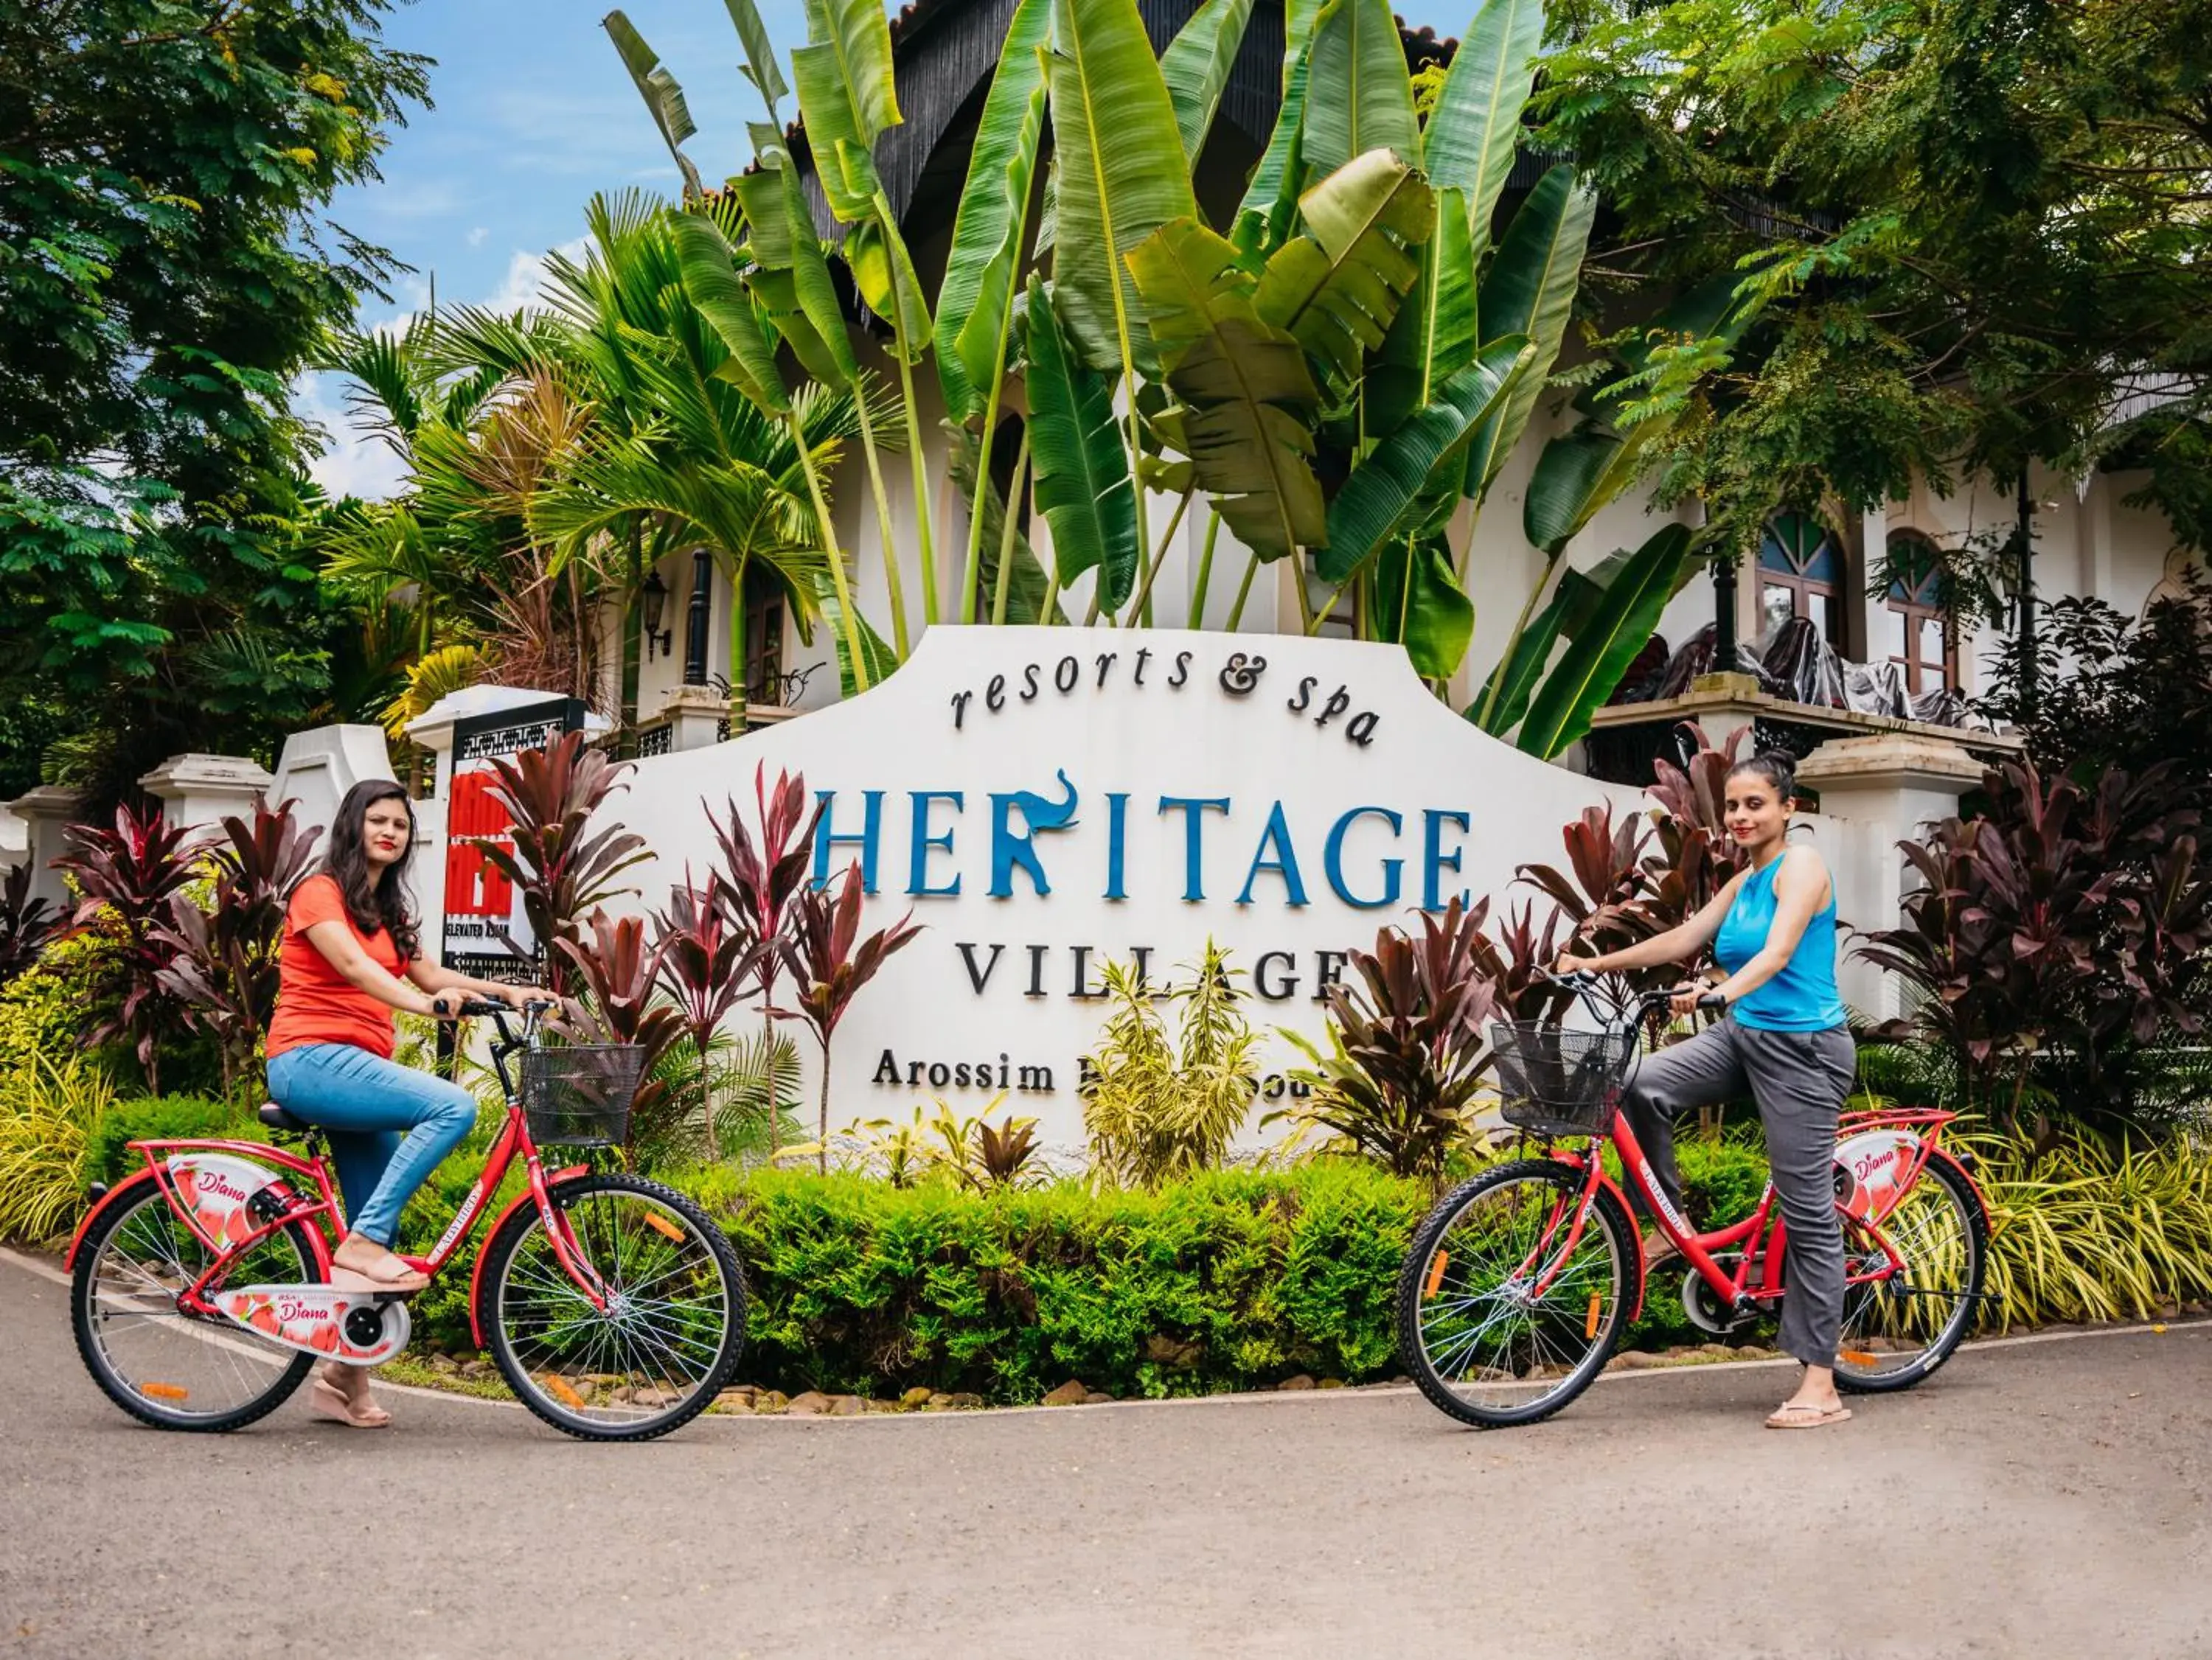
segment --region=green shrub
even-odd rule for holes
[[[91,1138],[112,1098],[112,1085],[97,1064],[80,1056],[67,1053],[58,1061],[39,1056],[19,1061],[0,1075],[0,1238],[41,1244],[64,1234],[74,1226],[83,1210]]]
[[[203,1096],[171,1094],[157,1097],[137,1097],[119,1100],[102,1114],[91,1136],[87,1163],[88,1180],[112,1184],[143,1166],[143,1156],[130,1150],[129,1143],[137,1141],[220,1138],[264,1142],[268,1136],[254,1118],[219,1100]]]
[[[0,1066],[13,1067],[35,1057],[76,1052],[83,1046],[83,1034],[114,1009],[121,948],[118,942],[99,931],[88,931],[49,943],[33,965],[0,990]]]
[[[899,1190],[851,1175],[705,1170],[678,1179],[729,1227],[755,1291],[749,1374],[763,1382],[865,1393],[892,1393],[919,1384],[1010,1402],[1033,1400],[1070,1376],[1116,1394],[1191,1395],[1246,1387],[1302,1371],[1356,1380],[1394,1371],[1393,1285],[1411,1230],[1428,1201],[1425,1188],[1352,1163],[1326,1161],[1282,1172],[1210,1172],[1156,1190],[1092,1191],[1077,1182],[980,1195],[933,1184]]]

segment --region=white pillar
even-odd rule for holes
[[[215,831],[222,817],[245,815],[256,797],[267,797],[275,776],[248,758],[194,753],[173,755],[138,779],[140,785],[161,802],[167,823],[197,833]]]
[[[60,785],[43,785],[7,804],[27,827],[27,855],[32,872],[30,895],[61,906],[68,903],[69,893],[61,875],[52,868],[52,862],[68,851],[65,835],[66,826],[80,818],[82,805],[76,793]]]
[[[670,728],[670,750],[675,752],[702,748],[725,740],[732,712],[732,699],[709,687],[688,685],[677,688],[664,702],[661,712]]]
[[[1983,781],[1984,765],[1954,743],[1919,735],[1900,733],[1829,740],[1805,759],[1796,772],[1798,783],[1819,793],[1822,815],[1836,820],[1848,833],[1838,836],[1831,862],[1840,921],[1860,931],[1896,927],[1913,880],[1898,844],[1918,835],[1925,825],[1954,815],[1961,797]],[[1871,1021],[1890,1019],[1905,1013],[1901,984],[1859,960],[1846,947],[1838,969],[1844,1000]]]
[[[288,799],[295,802],[295,820],[304,827],[321,827],[326,834],[339,803],[353,785],[366,779],[396,781],[386,735],[381,728],[366,724],[342,724],[320,727],[294,734],[287,739],[279,758],[269,797],[272,804]]]

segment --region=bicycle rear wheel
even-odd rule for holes
[[[1874,1279],[1889,1267],[1889,1257],[1873,1232],[1847,1216],[1843,1221],[1847,1281],[1835,1374],[1838,1387],[1856,1392],[1885,1392],[1909,1388],[1932,1374],[1955,1350],[1972,1325],[1986,1266],[1987,1228],[1983,1210],[1965,1175],[1948,1162],[1931,1160],[1897,1206],[1880,1224],[1880,1232],[1903,1262],[1902,1270]]]
[[[747,1310],[742,1268],[726,1235],[691,1200],[661,1184],[627,1174],[603,1172],[559,1184],[551,1195],[574,1239],[574,1248],[603,1285],[605,1307],[594,1303],[564,1268],[534,1206],[519,1209],[487,1245],[477,1314],[495,1364],[519,1399],[541,1419],[568,1433],[591,1440],[641,1440],[667,1433],[703,1411],[731,1378],[741,1357]]]
[[[314,1356],[265,1340],[225,1318],[188,1313],[177,1300],[216,1260],[216,1254],[178,1217],[160,1190],[149,1180],[136,1192],[119,1195],[95,1221],[80,1245],[72,1286],[72,1325],[81,1355],[96,1383],[124,1410],[156,1427],[221,1432],[248,1425],[271,1411],[295,1390],[314,1363]],[[304,1223],[289,1223],[257,1243],[228,1267],[225,1284],[316,1284],[320,1279]]]
[[[1624,1327],[1632,1294],[1633,1237],[1628,1216],[1609,1190],[1599,1190],[1577,1235],[1571,1227],[1587,1178],[1582,1170],[1553,1160],[1528,1160],[1501,1166],[1474,1178],[1442,1200],[1418,1230],[1398,1282],[1397,1306],[1401,1357],[1424,1395],[1444,1413],[1480,1428],[1531,1424],[1560,1409],[1585,1389],[1603,1367]]]

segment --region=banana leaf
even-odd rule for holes
[[[777,104],[789,91],[779,67],[773,43],[752,0],[726,0],[726,5],[744,50],[746,62],[741,70],[760,95],[768,110],[770,127],[781,136],[781,118],[777,113]]]
[[[902,118],[897,101],[893,51],[885,9],[878,0],[805,0],[809,40],[832,51],[848,91],[865,147],[872,150],[874,141],[884,130],[901,124]]]
[[[1002,356],[1044,112],[1044,64],[1037,49],[1048,39],[1052,0],[1023,0],[1014,13],[981,112],[938,299],[935,341],[937,367],[949,412],[963,421],[981,416]]]
[[[1478,313],[1474,276],[1476,257],[1471,241],[1463,191],[1437,191],[1436,229],[1422,252],[1421,275],[1398,308],[1382,346],[1370,364],[1362,387],[1364,425],[1370,434],[1385,436],[1427,401],[1431,388],[1461,369],[1473,357],[1477,343]]]
[[[952,482],[962,500],[974,504],[983,518],[979,591],[987,594],[995,591],[1000,548],[1004,539],[1006,501],[996,488],[977,489],[977,470],[981,447],[977,434],[965,426],[949,420],[942,424],[948,436],[947,464]],[[1048,613],[1043,603],[1051,586],[1041,559],[1026,537],[1017,530],[1012,542],[1006,621],[1012,624],[1066,622],[1067,617],[1055,601]]]
[[[732,181],[745,214],[752,267],[745,275],[746,284],[776,322],[777,328],[810,374],[828,385],[851,388],[858,381],[859,367],[827,261],[799,186],[796,168],[787,160]]]
[[[1357,157],[1316,183],[1298,201],[1307,233],[1283,245],[1268,258],[1257,290],[1255,306],[1264,321],[1288,330],[1299,340],[1332,394],[1346,394],[1358,379],[1368,352],[1381,347],[1406,294],[1421,275],[1420,251],[1435,227],[1435,198],[1418,173],[1390,149],[1374,149]]]
[[[1533,354],[1528,342],[1518,336],[1487,342],[1474,360],[1437,387],[1436,397],[1375,446],[1353,470],[1328,507],[1327,548],[1316,559],[1318,574],[1340,587],[1388,545],[1434,517],[1439,482],[1447,480],[1456,493],[1459,469],[1470,436]]]
[[[1077,360],[1053,303],[1038,278],[1031,275],[1026,312],[1030,438],[1035,478],[1034,498],[1050,527],[1060,585],[1066,589],[1085,572],[1096,568],[1101,608],[1112,612],[1129,598],[1140,559],[1134,489],[1128,457],[1107,379]]]
[[[1464,191],[1477,254],[1489,243],[1490,221],[1510,174],[1545,24],[1543,0],[1484,0],[1454,56],[1425,130],[1425,163],[1432,186]]]
[[[609,12],[602,21],[651,117],[684,179],[684,196],[693,198],[702,194],[702,180],[696,168],[681,150],[682,143],[697,132],[681,87],[620,9]]]
[[[1591,714],[1612,696],[1626,670],[1652,634],[1691,554],[1691,528],[1678,524],[1663,526],[1615,572],[1595,606],[1533,697],[1515,741],[1522,750],[1547,760],[1555,757],[1589,730]]]
[[[1302,158],[1309,177],[1327,177],[1356,158],[1378,149],[1392,151],[1413,167],[1422,164],[1422,143],[1401,35],[1388,0],[1327,0],[1316,23],[1310,49]]]
[[[1149,341],[1144,333],[1124,256],[1162,224],[1197,212],[1172,102],[1134,0],[1054,0],[1049,73],[1057,214],[1053,256],[1054,299],[1079,361],[1092,368],[1125,372],[1135,364],[1149,368]]]
[[[1449,679],[1464,659],[1473,635],[1474,604],[1459,585],[1449,542],[1440,536],[1397,538],[1379,556],[1368,589],[1370,624],[1376,638],[1403,644],[1417,673],[1430,680]]]
[[[853,639],[857,639],[860,660],[865,669],[867,688],[881,684],[900,664],[891,648],[856,610],[848,625],[832,576],[825,570],[815,574],[815,599],[836,645],[842,694],[849,699],[863,688],[854,670]]]
[[[1243,263],[1256,271],[1271,251],[1281,245],[1293,223],[1298,184],[1303,170],[1300,152],[1309,64],[1304,48],[1297,48],[1288,61],[1284,98],[1267,148],[1249,184],[1232,226],[1231,237]]]
[[[1189,166],[1195,169],[1248,25],[1254,0],[1206,0],[1183,26],[1159,60],[1174,109],[1182,144]]]
[[[932,324],[927,296],[904,240],[878,191],[875,194],[878,210],[853,227],[845,239],[844,257],[863,303],[878,317],[895,320],[894,351],[903,342],[908,362],[918,362],[931,342]]]
[[[1478,307],[1483,329],[1525,335],[1537,348],[1528,373],[1521,379],[1469,446],[1465,494],[1480,501],[1524,433],[1560,350],[1574,300],[1596,206],[1595,193],[1577,185],[1572,167],[1563,165],[1549,169],[1516,213],[1483,279]]]
[[[1261,318],[1255,302],[1256,285],[1228,240],[1188,217],[1163,227],[1132,252],[1129,260],[1167,381],[1182,406],[1157,418],[1154,425],[1191,459],[1194,479],[1241,541],[1263,560],[1278,559],[1299,547],[1317,545],[1328,529],[1321,487],[1311,466],[1313,419],[1321,397],[1296,336]]]
[[[704,215],[684,213],[671,219],[684,294],[727,348],[730,356],[715,370],[765,413],[778,416],[788,412],[792,404],[775,360],[775,346],[768,336],[734,268],[731,250],[717,224]]]

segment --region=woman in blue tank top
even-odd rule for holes
[[[1855,1078],[1855,1051],[1838,984],[1834,885],[1817,849],[1785,845],[1794,801],[1794,762],[1771,752],[1739,765],[1726,780],[1725,821],[1729,837],[1750,857],[1750,865],[1692,918],[1666,933],[1616,953],[1560,959],[1561,969],[1604,972],[1684,961],[1709,942],[1725,977],[1716,987],[1686,987],[1673,1003],[1677,1015],[1691,1015],[1701,996],[1717,991],[1728,1005],[1724,1018],[1686,1041],[1646,1057],[1623,1105],[1661,1192],[1680,1215],[1683,1197],[1672,1145],[1674,1119],[1684,1111],[1751,1094],[1765,1125],[1772,1183],[1787,1225],[1786,1285],[1780,1324],[1780,1346],[1806,1365],[1797,1391],[1765,1421],[1771,1428],[1817,1427],[1848,1420],[1832,1379],[1846,1270],[1832,1176],[1838,1118]],[[1672,1253],[1673,1247],[1656,1233],[1644,1241],[1647,1263]]]

